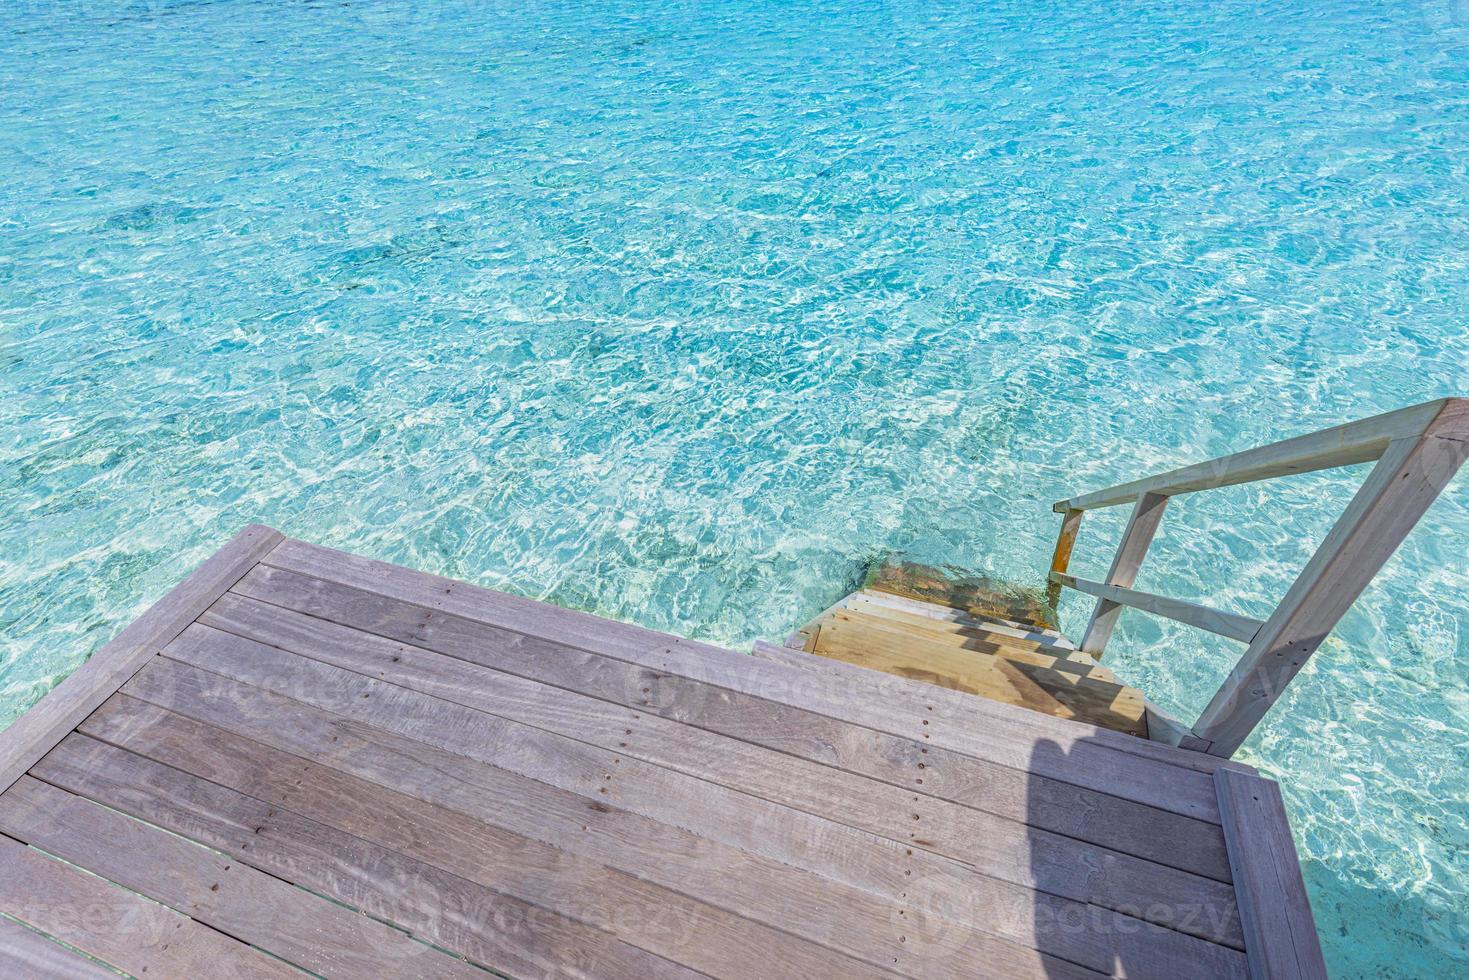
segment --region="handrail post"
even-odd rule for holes
[[[1077,509],[1070,509],[1065,511],[1054,551],[1050,571],[1064,574],[1069,566],[1069,562],[1079,530],[1084,511]],[[1047,578],[1046,602],[1052,610],[1057,609],[1061,591],[1061,585]]]
[[[1106,584],[1129,588],[1133,585],[1141,564],[1154,537],[1169,498],[1165,495],[1148,492],[1138,498],[1130,517],[1106,579]],[[1122,604],[1106,599],[1099,599],[1080,645],[1080,650],[1100,659],[1122,609]]]
[[[1434,419],[1421,436],[1393,439],[1341,517],[1193,726],[1193,734],[1207,745],[1209,755],[1231,757],[1436,498],[1469,455],[1464,422],[1449,411]]]

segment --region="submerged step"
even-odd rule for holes
[[[859,601],[929,619],[988,631],[1003,635],[1074,649],[1074,644],[1057,630],[1042,628],[1006,620],[966,613],[949,607],[882,591],[868,589],[848,596],[846,603]]]
[[[871,569],[863,586],[868,590],[889,593],[953,609],[971,615],[1042,629],[1056,629],[1058,625],[1055,611],[1047,602],[1041,590],[1004,582],[951,567],[940,568],[911,561],[893,558]]]

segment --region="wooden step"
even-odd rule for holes
[[[827,628],[834,624],[849,625],[895,644],[908,651],[908,659],[925,669],[937,672],[963,671],[976,664],[986,664],[992,658],[1027,667],[1044,668],[1046,683],[1072,686],[1089,679],[1105,684],[1116,685],[1110,673],[1101,667],[1104,676],[1094,677],[1092,667],[1027,651],[1006,651],[998,653],[955,647],[943,640],[934,640],[891,623],[837,609],[817,623],[818,628]]]
[[[1003,658],[1050,668],[1115,684],[1115,677],[1109,669],[1101,666],[1087,654],[1013,641],[961,627],[945,628],[945,624],[917,617],[897,618],[886,615],[870,615],[859,605],[834,610],[822,619],[833,618],[892,633],[899,636],[909,636],[943,644],[961,651],[999,656]]]
[[[894,675],[1025,707],[1058,717],[1072,717],[1072,713],[1034,680],[1019,670],[1017,665],[993,656],[977,654],[967,658],[954,656],[948,648],[938,648],[953,659],[946,663],[943,656],[931,657],[913,647],[918,643],[846,622],[827,620],[818,624],[812,635],[810,652]]]
[[[1134,689],[1094,679],[1063,668],[1053,657],[1051,665],[1025,662],[971,650],[965,650],[915,634],[905,634],[888,626],[839,618],[844,611],[813,624],[808,633],[810,652],[899,676],[973,694],[1058,717],[1074,719],[1145,737],[1144,698]]]
[[[865,602],[924,617],[992,631],[1019,639],[1026,639],[1074,649],[1074,644],[1057,630],[994,617],[960,611],[951,607],[874,589],[866,589],[850,596],[849,600],[860,599]]]
[[[1027,651],[1092,666],[1098,663],[1095,658],[1072,647],[1028,638],[1022,638],[981,626],[931,618],[871,602],[861,595],[853,595],[841,606],[845,610],[884,620],[903,627],[923,632],[936,638],[942,637],[959,646],[977,645],[971,648],[990,651],[989,647]]]

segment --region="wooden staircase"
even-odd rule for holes
[[[1045,594],[909,562],[890,562],[875,570],[864,585],[790,637],[785,645],[813,654],[1226,759],[1234,754],[1469,456],[1469,399],[1447,397],[1057,501],[1051,508],[1062,517]],[[1265,620],[1133,587],[1170,499],[1200,491],[1365,463],[1376,464],[1274,611]],[[1097,664],[1125,607],[1148,613],[1247,644],[1244,653],[1192,725],[1172,717]],[[1069,563],[1085,512],[1131,504],[1132,509],[1104,582],[1069,574]],[[1054,608],[1066,587],[1097,599],[1078,648],[1058,631]]]
[[[1081,652],[1028,603],[1015,601],[999,592],[943,594],[941,590],[926,590],[922,599],[881,573],[867,587],[851,594],[792,635],[786,645],[821,656],[1022,707],[1056,717],[1073,719],[1146,738],[1145,701],[1140,691],[1119,683],[1111,671],[1099,665],[1091,655]]]

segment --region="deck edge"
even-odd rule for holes
[[[285,538],[281,533],[263,525],[251,524],[244,528],[30,708],[0,733],[0,792],[4,792],[115,691],[125,684],[160,648],[170,642]]]
[[[1328,976],[1317,931],[1278,784],[1273,780],[1222,768],[1214,774],[1221,819],[1235,890],[1251,980],[1325,980]]]

